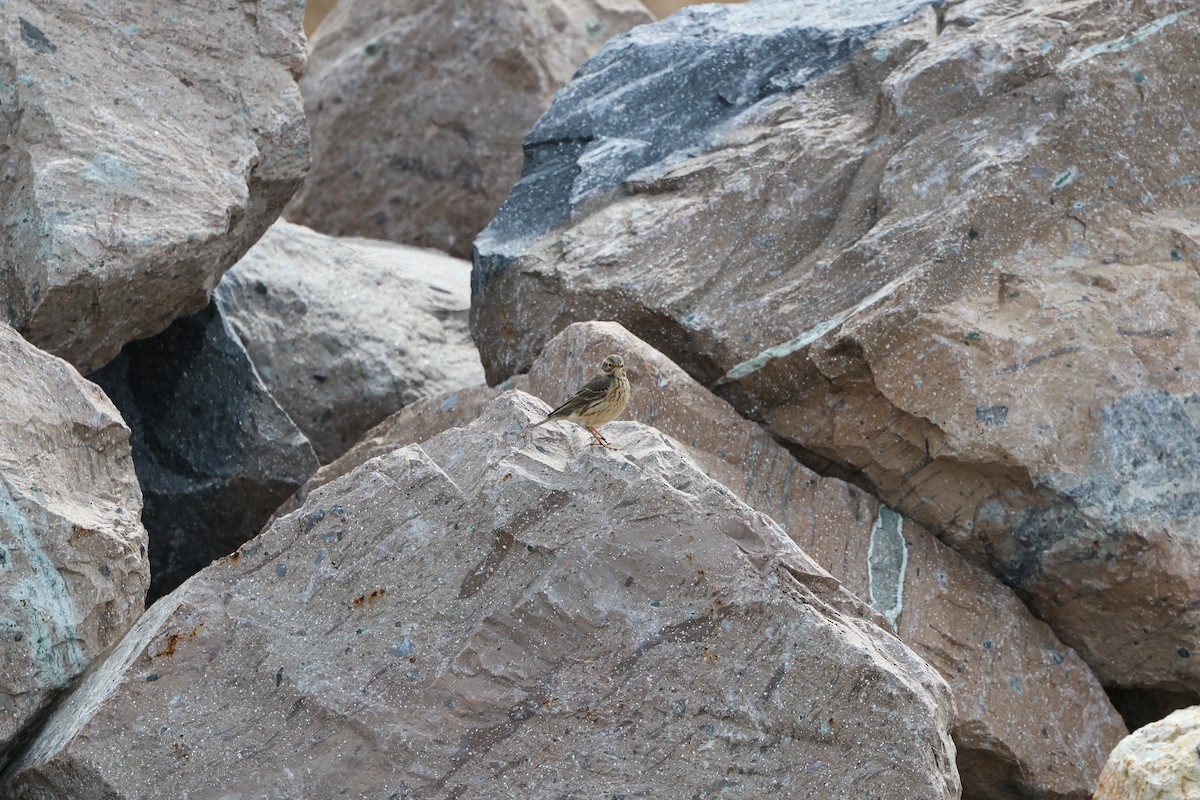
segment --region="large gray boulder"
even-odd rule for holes
[[[12,743],[97,655],[127,631],[143,610],[149,575],[146,533],[139,520],[142,500],[131,456],[128,430],[114,406],[95,385],[83,379],[70,365],[31,346],[9,327],[0,323],[0,771],[7,764]]]
[[[128,344],[110,364],[91,376],[110,396],[131,428],[133,460],[146,502],[142,517],[149,534],[152,575],[150,598],[155,599],[173,590],[188,577],[256,535],[273,510],[317,469],[318,463],[309,443],[264,387],[244,349],[214,302],[202,312],[176,321],[158,336]]]
[[[420,398],[483,383],[484,377],[477,350],[468,332],[470,263],[434,251],[362,239],[334,239],[301,226],[280,221],[225,275],[214,297],[245,347],[266,388],[307,437],[322,462],[331,461],[352,445],[366,430],[396,410]]]
[[[64,702],[17,766],[7,791],[16,800],[70,796],[81,790],[108,798],[218,795],[232,787],[258,798],[324,797],[344,793],[372,797],[676,797],[720,791],[744,797],[845,798],[883,797],[958,798],[959,787],[948,730],[954,707],[944,681],[877,623],[880,619],[812,561],[777,526],[702,474],[672,440],[637,423],[616,423],[605,431],[620,453],[594,448],[562,429],[527,427],[549,407],[516,391],[500,398],[474,423],[371,461],[312,493],[304,507],[274,522],[263,534],[162,600]]]
[[[1187,3],[963,2],[930,9],[853,51],[854,31],[842,33],[839,65],[793,57],[776,70],[793,81],[696,141],[643,122],[687,99],[688,76],[705,87],[741,86],[742,68],[712,73],[682,58],[713,30],[734,30],[741,60],[787,53],[769,16],[808,6],[764,1],[697,8],[612,41],[585,67],[531,134],[527,176],[477,246],[472,325],[491,382],[525,370],[553,334],[577,319],[613,318],[666,354],[825,473],[847,477],[1009,584],[1111,686],[1200,696],[1200,582],[1195,565],[1200,559],[1200,373],[1198,237],[1194,215],[1200,163],[1192,112],[1200,101],[1200,60],[1193,58],[1200,20]],[[683,66],[628,87],[627,70],[655,58]],[[756,99],[771,88],[764,83],[713,95]],[[637,139],[645,148],[604,146]]]
[[[0,246],[0,315],[36,346],[67,359],[85,375],[112,359],[126,342],[156,334],[176,318],[202,310],[219,278],[274,220],[307,173],[307,133],[297,80],[304,67],[303,4],[278,0],[231,3],[208,0],[176,8],[150,1],[11,0],[0,5]]]
[[[757,510],[772,517],[805,552],[880,613],[897,636],[944,676],[955,697],[957,711],[951,728],[964,797],[1032,796],[1089,799],[1109,752],[1128,731],[1087,665],[1024,607],[1013,591],[965,560],[919,526],[882,506],[876,498],[839,479],[819,476],[800,463],[757,424],[746,419],[658,352],[614,322],[574,323],[552,339],[529,372],[504,383],[557,404],[591,375],[607,353],[623,353],[630,375],[632,395],[625,417],[651,424],[674,439],[701,470]],[[480,387],[420,401],[387,418],[342,457],[318,471],[298,493],[299,499],[375,457],[475,420],[504,389]],[[577,428],[572,434],[586,443],[588,435]],[[301,507],[288,503],[277,514]]]
[[[314,36],[311,60],[301,85],[313,138],[313,169],[286,213],[289,219],[329,234],[363,236],[434,248],[467,257],[474,237],[487,224],[521,174],[521,140],[577,68],[610,37],[653,19],[638,0],[425,0],[400,4],[390,0],[358,0],[337,5]]]

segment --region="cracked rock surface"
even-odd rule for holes
[[[1200,796],[1200,706],[1193,706],[1173,713],[1140,729],[1122,741],[1113,751],[1101,776],[1094,800],[1174,800]]]
[[[368,429],[394,411],[422,397],[484,383],[478,352],[468,332],[470,264],[435,251],[364,239],[337,239],[279,220],[223,278],[214,297],[237,334],[267,389],[307,437],[323,464],[339,456]]]
[[[635,422],[606,428],[619,453],[589,447],[563,430],[526,428],[549,409],[542,401],[514,391],[495,400],[475,423],[377,458],[309,494],[304,505],[155,605],[62,705],[16,767],[10,797],[65,797],[85,785],[112,798],[203,793],[230,784],[265,798],[364,792],[421,797],[553,796],[565,792],[659,796],[723,789],[749,796],[956,798],[960,790],[949,733],[953,704],[943,679],[877,624],[879,617],[800,551],[781,529],[702,474],[669,438]]]

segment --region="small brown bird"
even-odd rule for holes
[[[591,444],[613,449],[596,428],[617,418],[625,410],[630,398],[630,385],[626,374],[624,361],[621,355],[611,354],[604,359],[597,374],[562,404],[549,413],[545,419],[530,427],[536,427],[555,420],[563,420],[582,425],[595,439]]]

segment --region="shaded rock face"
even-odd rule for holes
[[[353,793],[415,797],[556,796],[565,793],[661,797],[721,790],[745,796],[953,798],[959,793],[948,729],[952,703],[942,679],[874,622],[879,619],[798,549],[777,526],[704,476],[668,438],[637,423],[616,423],[605,429],[621,453],[588,447],[564,430],[525,428],[549,407],[519,392],[498,399],[476,423],[378,458],[312,493],[306,505],[154,606],[104,663],[83,681],[24,755],[8,791],[14,798],[47,798],[88,781],[113,797],[204,792],[204,787],[235,785],[262,798]],[[132,752],[145,766],[135,772],[125,768]],[[255,757],[230,761],[227,753],[254,751]]]
[[[1137,3],[1117,9],[1101,2],[996,5],[966,1],[886,32],[797,91],[740,116],[703,153],[668,157],[636,171],[603,197],[569,208],[570,223],[541,236],[562,215],[546,213],[532,228],[510,232],[499,219],[477,242],[472,325],[490,381],[524,370],[552,335],[576,319],[615,318],[795,448],[806,461],[848,476],[1028,596],[1032,608],[1112,686],[1200,692],[1200,659],[1191,657],[1200,631],[1195,413],[1200,383],[1195,311],[1200,300],[1194,207],[1200,164],[1191,117],[1200,64],[1192,57],[1199,18],[1180,3]],[[584,120],[608,100],[599,84],[590,94],[568,90],[543,121]],[[535,149],[525,182],[569,199],[579,179],[561,164],[542,170]],[[595,64],[640,41],[631,36],[611,42]],[[721,8],[726,15],[751,14],[753,4]]]
[[[125,633],[142,612],[149,576],[146,533],[139,520],[142,502],[130,454],[129,433],[116,409],[96,386],[81,378],[70,365],[29,345],[10,328],[0,323],[0,770],[5,766],[14,737],[107,646]]]
[[[1094,800],[1180,800],[1200,796],[1200,706],[1193,706],[1176,712],[1135,732],[1121,742],[1111,755],[1102,774]]]
[[[313,134],[313,171],[287,212],[288,219],[330,234],[363,236],[437,248],[459,256],[468,256],[472,239],[485,226],[521,173],[520,141],[575,70],[608,38],[652,19],[638,0],[436,0],[399,4],[386,0],[360,0],[335,7],[314,38],[311,61],[301,86]]]
[[[84,6],[72,0],[14,0],[0,10],[0,172],[5,188],[0,204],[0,314],[33,344],[68,360],[86,375],[114,357],[124,343],[161,332],[174,318],[200,311],[220,277],[278,216],[307,171],[307,131],[296,80],[306,63],[301,4],[263,0],[252,4],[204,2],[174,14],[153,3],[100,1]]]
[[[276,223],[233,269],[226,273],[214,296],[244,346],[268,390],[308,438],[322,463],[338,457],[368,429],[394,411],[422,397],[484,382],[478,352],[468,332],[470,264],[432,251],[367,240],[338,240],[283,221]]]
[[[1127,731],[1087,665],[1028,612],[1008,587],[965,561],[922,528],[892,512],[862,490],[838,480],[819,476],[798,462],[757,424],[747,420],[659,353],[615,323],[591,322],[571,325],[552,340],[528,373],[505,383],[557,403],[588,378],[607,353],[622,353],[630,370],[633,396],[625,417],[652,424],[678,442],[695,464],[754,508],[773,517],[806,552],[882,615],[899,637],[947,680],[956,698],[957,711],[952,729],[965,798],[1007,797],[1089,798],[1109,752]],[[299,508],[313,490],[358,468],[368,460],[475,420],[504,389],[479,387],[421,401],[388,418],[339,460],[322,468],[278,514]],[[590,437],[564,422],[552,426],[586,443]]]
[[[311,446],[263,386],[243,348],[214,303],[198,314],[178,320],[159,336],[129,344],[112,363],[91,376],[112,399],[131,428],[133,460],[146,502],[142,517],[150,536],[151,600],[169,592],[189,576],[254,536],[276,507],[318,467]]]

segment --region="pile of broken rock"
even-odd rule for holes
[[[148,1],[0,3],[0,205],[0,798],[407,797],[1186,798],[1200,793],[1200,266],[1199,17],[1186,2],[1072,0],[819,2],[783,0],[692,6],[656,22],[639,0],[363,0],[338,5],[306,43],[300,3],[202,4],[176,16]],[[600,448],[569,422],[531,428],[614,352],[625,355],[633,399]]]

